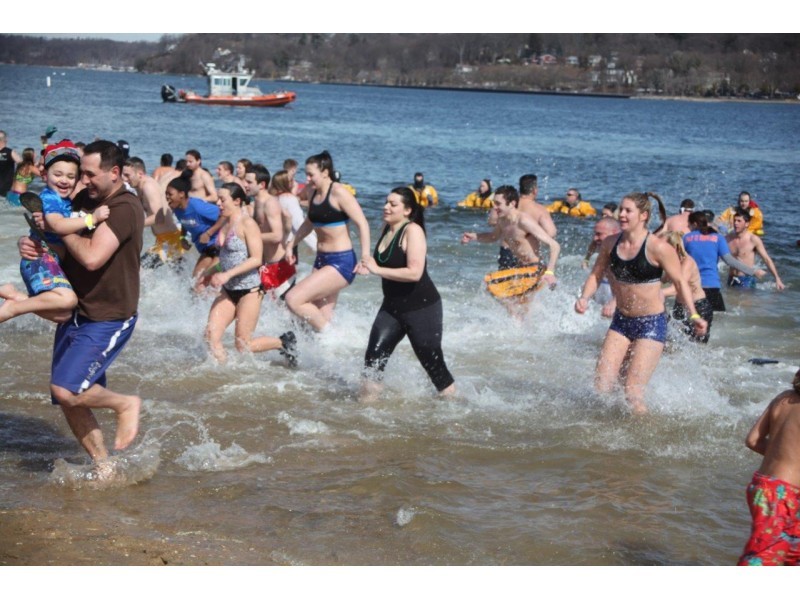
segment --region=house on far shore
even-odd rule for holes
[[[574,66],[579,66],[579,58],[576,56],[568,56],[565,61],[567,65]]]
[[[544,54],[539,56],[537,60],[538,64],[545,66],[546,65],[554,65],[558,64],[557,57],[551,54]]]

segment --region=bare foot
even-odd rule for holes
[[[455,383],[454,383],[439,392],[440,397],[445,398],[451,400],[455,399],[456,391]]]
[[[11,300],[25,300],[28,296],[16,289],[13,284],[8,283],[0,286],[0,298]]]
[[[141,403],[141,399],[137,396],[126,396],[129,400],[128,404],[126,408],[117,413],[118,421],[115,442],[115,450],[121,450],[129,446],[133,441],[138,433],[139,417]]]
[[[644,403],[640,401],[631,402],[631,411],[632,415],[637,416],[644,415],[648,413],[648,409]]]
[[[16,316],[16,314],[13,309],[15,301],[10,299],[6,299],[0,306],[0,323],[4,322]]]
[[[382,385],[369,381],[362,382],[358,400],[362,404],[373,404],[378,402],[380,398],[380,393],[382,389]]]
[[[96,481],[101,482],[109,482],[114,480],[117,476],[116,463],[106,460],[101,460],[96,463],[93,471]]]

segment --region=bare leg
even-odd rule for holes
[[[19,300],[8,298],[0,307],[0,323],[17,316],[30,313],[35,313],[48,319],[51,315],[58,316],[69,315],[77,305],[78,299],[73,290],[66,288],[57,288],[29,297],[17,292],[24,298]]]
[[[233,321],[236,315],[236,307],[227,294],[223,291],[214,301],[210,310],[208,320],[206,331],[206,339],[209,345],[209,349],[216,360],[220,363],[225,363],[227,358],[227,354],[222,343],[222,338],[226,329]]]
[[[609,330],[606,335],[597,363],[595,373],[595,388],[598,393],[606,394],[611,392],[619,377],[619,374],[621,369],[630,345],[630,341],[624,336],[615,331]]]
[[[292,288],[286,296],[286,304],[293,313],[305,320],[317,331],[321,331],[330,321],[339,291],[347,286],[347,282],[342,275],[331,266],[327,266],[315,271]]]
[[[627,366],[625,380],[625,396],[634,414],[643,414],[647,412],[647,408],[644,402],[645,389],[657,365],[664,348],[664,344],[653,340],[639,339],[632,343],[630,356],[630,360]]]
[[[253,339],[252,334],[257,324],[263,296],[259,293],[250,293],[242,298],[236,308],[236,317],[235,340],[236,347],[239,352],[262,352],[282,348],[282,341],[276,337],[263,336]]]
[[[444,389],[439,392],[440,397],[447,397],[451,398],[455,395],[456,391],[456,387],[454,382],[451,385]]]
[[[379,395],[383,388],[382,384],[378,382],[364,379],[361,384],[361,388],[359,394],[359,402],[363,404],[375,404],[379,399]]]
[[[68,407],[61,404],[61,408],[72,431],[76,438],[95,463],[108,458],[108,453],[104,443],[102,432],[91,410],[84,407]]]
[[[17,289],[13,284],[7,283],[0,286],[0,298],[8,300],[18,300],[16,301],[24,300],[28,298],[27,294],[24,293]]]
[[[118,394],[97,384],[92,385],[89,389],[77,395],[62,387],[51,384],[51,392],[53,396],[60,404],[66,415],[68,410],[79,408],[91,409],[96,408],[111,408],[117,415],[117,429],[114,448],[119,451],[130,445],[138,433],[139,415],[141,404],[141,400],[138,396]],[[102,434],[90,410],[88,410],[91,420],[87,417],[86,413],[74,413],[79,424],[79,430],[82,436],[76,435],[92,457],[92,452],[84,443],[85,433],[89,432],[89,443],[97,439],[90,430],[97,429],[102,447]]]

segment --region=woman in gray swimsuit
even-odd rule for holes
[[[222,290],[210,308],[206,333],[206,337],[211,353],[218,362],[224,363],[228,357],[221,340],[227,327],[235,320],[235,344],[238,351],[261,352],[278,349],[294,364],[294,336],[292,332],[287,332],[279,338],[266,336],[251,338],[259,318],[262,296],[258,269],[262,263],[263,245],[258,224],[243,209],[247,195],[237,183],[225,183],[219,190],[217,204],[225,221],[218,237],[218,243],[220,247],[219,266],[205,276],[208,285]]]

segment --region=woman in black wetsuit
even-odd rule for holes
[[[417,357],[440,394],[445,395],[455,392],[454,380],[444,361],[441,347],[443,312],[441,298],[426,270],[426,237],[424,227],[423,208],[417,204],[413,193],[409,188],[399,187],[391,191],[384,206],[383,219],[386,224],[373,254],[365,263],[369,272],[381,276],[384,300],[373,324],[365,356],[366,380],[363,385],[361,400],[367,402],[376,400],[380,386],[375,380],[380,380],[386,364],[397,344],[407,335]]]

